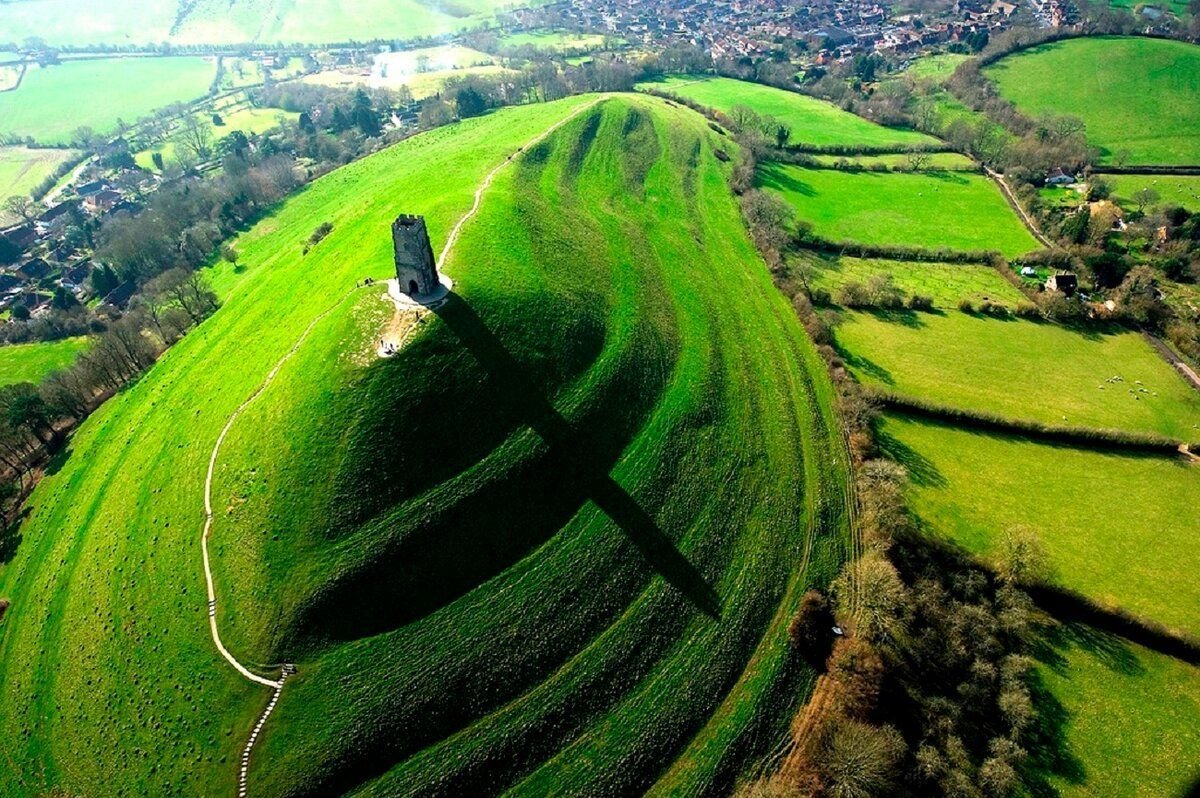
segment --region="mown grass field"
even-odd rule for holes
[[[833,294],[846,283],[855,282],[865,285],[875,275],[888,275],[906,298],[915,294],[932,298],[936,308],[948,311],[956,308],[960,299],[967,299],[976,304],[987,301],[1013,308],[1026,298],[994,269],[988,266],[969,264],[901,262],[883,259],[827,256],[805,251],[789,257],[789,263],[793,268],[800,269],[813,289],[824,289]]]
[[[1048,734],[1062,733],[1068,755],[1050,760],[1039,756],[1036,747],[1030,769],[1041,776],[1040,782],[1066,798],[1100,795],[1128,798],[1153,795],[1187,796],[1200,778],[1200,768],[1194,752],[1200,749],[1200,669],[1086,627],[1071,625],[1052,629],[1039,655],[1038,676],[1044,691],[1040,704],[1051,721],[1043,726]]]
[[[734,106],[745,105],[762,115],[770,115],[791,128],[791,143],[818,146],[875,147],[895,147],[899,149],[914,145],[937,145],[937,140],[915,131],[885,127],[843,110],[832,104],[801,94],[759,84],[719,77],[673,76],[664,80],[640,85],[690,99],[702,105],[728,113]]]
[[[70,141],[72,132],[83,125],[102,133],[113,132],[119,119],[130,123],[156,109],[172,103],[195,100],[205,95],[215,74],[215,63],[198,57],[149,57],[77,61],[28,71],[20,89],[0,94],[0,133],[30,136],[41,143],[64,143]],[[134,90],[116,90],[120,87],[138,87]]]
[[[263,133],[284,123],[294,123],[298,117],[298,113],[285,111],[277,108],[265,108],[243,107],[221,115],[224,124],[218,127],[212,124],[212,113],[197,114],[197,119],[211,130],[214,146],[235,131],[240,131],[248,135]],[[135,160],[139,166],[150,171],[158,171],[152,157],[155,152],[162,154],[165,165],[169,166],[178,161],[179,155],[178,132],[159,144],[136,153]]]
[[[999,189],[985,176],[952,172],[918,173],[855,173],[771,163],[759,167],[758,182],[762,187],[776,192],[796,210],[798,218],[812,224],[814,234],[830,240],[882,245],[900,245],[972,251],[994,250],[1009,258],[1032,251],[1040,246],[1001,196]]]
[[[1159,198],[1147,206],[1147,210],[1160,207],[1180,206],[1195,212],[1200,211],[1200,176],[1186,175],[1104,175],[1104,179],[1112,186],[1114,199],[1125,208],[1136,209],[1137,205],[1133,198],[1136,193],[1143,189],[1151,189],[1158,194]]]
[[[1074,114],[1086,122],[1088,139],[1102,151],[1102,161],[1111,162],[1123,151],[1128,152],[1128,164],[1200,164],[1200,137],[1195,136],[1200,124],[1200,47],[1173,40],[1120,37],[1096,37],[1066,40],[1034,48],[1003,59],[985,69],[985,74],[1025,113],[1034,116],[1044,113]]]
[[[852,372],[862,381],[896,393],[920,397],[954,407],[985,411],[1016,419],[1065,426],[1082,426],[1161,434],[1191,442],[1200,438],[1200,396],[1135,333],[1124,331],[1086,335],[1058,325],[1022,320],[1001,320],[949,310],[938,314],[902,312],[893,313],[845,312],[835,331],[837,342]],[[1121,382],[1107,383],[1114,375],[1123,378]]]
[[[1123,609],[1194,636],[1200,632],[1200,621],[1194,609],[1200,605],[1200,586],[1188,576],[1200,566],[1200,552],[1190,543],[1200,531],[1200,521],[1193,509],[1200,484],[1200,471],[1180,458],[1089,450],[1045,444],[1018,437],[990,434],[888,414],[882,426],[882,448],[907,467],[910,479],[910,505],[930,533],[952,540],[974,554],[993,562],[1001,550],[1004,533],[1021,526],[1037,532],[1047,555],[1051,581],[1087,596],[1103,606]]]
[[[499,174],[447,263],[457,295],[397,358],[379,362],[370,350],[387,313],[378,288],[354,292],[355,280],[390,273],[389,221],[400,211],[425,214],[437,249],[486,172],[586,98],[505,111],[417,137],[324,177],[239,239],[240,264],[213,272],[225,306],[81,428],[63,469],[39,486],[15,559],[0,570],[0,594],[13,599],[0,634],[0,727],[12,741],[0,793],[38,786],[144,795],[232,788],[238,752],[268,694],[235,678],[208,640],[198,542],[204,466],[222,423],[320,312],[334,308],[226,439],[213,488],[218,515],[212,541],[223,636],[246,662],[294,659],[299,665],[252,759],[251,788],[262,794],[473,792],[511,787],[585,793],[727,791],[743,763],[781,733],[812,675],[787,656],[786,625],[806,586],[831,579],[847,545],[840,509],[847,468],[823,367],[744,233],[716,147],[729,147],[694,113],[647,98],[615,98],[589,110]],[[334,231],[305,256],[302,242],[324,220]]]
[[[75,337],[52,342],[43,342],[15,345],[0,346],[0,385],[8,385],[23,382],[37,383],[50,372],[68,367],[72,364],[77,356],[87,348],[88,343],[86,337]]]

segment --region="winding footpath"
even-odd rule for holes
[[[229,416],[210,453],[204,485],[204,508],[205,518],[201,539],[202,560],[207,589],[209,626],[214,645],[223,658],[247,680],[273,689],[271,699],[257,721],[245,746],[239,763],[238,796],[244,798],[248,793],[248,775],[251,753],[279,699],[288,675],[295,672],[294,665],[283,664],[278,679],[268,678],[253,672],[237,659],[222,642],[217,621],[217,600],[207,542],[211,535],[214,518],[212,498],[212,489],[217,461],[225,439],[240,416],[272,383],[286,362],[294,356],[317,325],[357,291],[369,286],[364,285],[350,290],[311,321],[293,345],[276,363],[261,383]],[[456,243],[463,228],[479,211],[484,194],[498,174],[528,148],[536,146],[574,118],[606,99],[602,96],[580,106],[524,144],[488,173],[475,192],[472,206],[455,224],[439,256],[437,264],[439,270]]]

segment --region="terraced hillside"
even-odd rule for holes
[[[821,363],[744,233],[716,147],[730,147],[698,115],[646,97],[613,97],[507,110],[412,139],[317,181],[239,240],[240,265],[215,274],[225,306],[80,428],[64,466],[39,486],[14,559],[0,570],[0,594],[13,600],[0,631],[0,730],[10,741],[0,794],[51,788],[124,795],[233,792],[240,750],[269,693],[238,676],[211,646],[199,552],[204,468],[223,424],[289,350],[303,342],[225,439],[215,473],[212,554],[223,640],[244,663],[297,662],[251,761],[252,794],[471,794],[508,788],[530,793],[721,793],[750,757],[777,738],[812,675],[786,654],[786,624],[806,586],[827,582],[844,556],[846,459]],[[399,212],[424,213],[438,248],[488,172],[509,157],[444,263],[456,286],[450,302],[422,321],[399,356],[378,360],[373,346],[390,313],[378,287],[355,289],[357,281],[390,273],[389,221]],[[305,255],[302,247],[314,227],[328,220],[334,231]],[[583,109],[542,143],[517,151],[575,109]]]

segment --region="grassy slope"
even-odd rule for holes
[[[198,57],[136,58],[73,62],[42,69],[29,70],[19,90],[0,94],[0,132],[29,136],[48,143],[61,143],[69,140],[73,131],[80,126],[90,126],[98,132],[112,132],[118,119],[130,122],[172,102],[195,100],[205,94],[215,73],[215,64]],[[114,87],[130,87],[115,93]]]
[[[1001,320],[969,315],[953,310],[938,314],[881,314],[847,312],[835,335],[852,371],[862,380],[898,393],[924,397],[940,403],[1052,424],[1097,427],[1156,433],[1191,441],[1200,436],[1200,397],[1134,332],[1086,335],[1056,325],[1020,320]],[[1106,383],[1112,376],[1121,376],[1125,382]]]
[[[984,265],[900,262],[883,259],[825,256],[806,250],[789,257],[789,263],[803,270],[812,288],[822,288],[834,294],[839,287],[853,280],[864,285],[875,275],[890,275],[894,284],[906,297],[916,294],[932,297],[935,307],[945,310],[955,309],[960,300],[965,298],[977,304],[985,300],[1013,308],[1026,298],[994,269]]]
[[[829,392],[814,354],[742,233],[704,122],[685,111],[638,99],[639,114],[614,100],[499,177],[449,266],[463,298],[395,361],[362,360],[381,316],[375,289],[342,300],[227,439],[214,492],[220,514],[213,541],[223,624],[233,649],[252,661],[295,649],[301,664],[255,757],[253,781],[266,795],[351,784],[400,762],[405,784],[512,783],[569,742],[601,746],[595,770],[561,777],[582,790],[624,781],[647,786],[675,756],[684,765],[667,777],[684,786],[728,783],[747,744],[787,714],[808,676],[784,660],[786,618],[808,581],[827,579],[840,556],[836,495],[821,499],[839,445],[813,424],[828,422]],[[508,111],[414,139],[322,179],[238,241],[243,272],[222,265],[215,278],[227,305],[83,427],[63,471],[40,486],[17,558],[0,573],[0,593],[15,599],[0,638],[0,728],[17,740],[0,793],[45,767],[48,782],[83,790],[118,784],[136,794],[171,792],[181,776],[224,792],[232,782],[234,758],[266,693],[233,680],[206,637],[196,537],[203,465],[222,422],[316,314],[336,303],[361,275],[388,273],[387,221],[400,210],[424,212],[439,241],[486,170],[574,102]],[[820,502],[828,514],[807,572],[804,501]],[[371,575],[372,561],[408,551],[434,569]],[[583,432],[567,446],[546,448],[543,436],[561,428],[532,389]],[[714,586],[725,610],[718,623],[694,608],[707,600],[692,567]],[[298,251],[311,229],[328,218],[335,231],[307,256]],[[447,531],[434,550],[410,548],[424,525]],[[327,461],[328,486],[312,490],[311,469]],[[414,600],[355,606],[398,589]],[[749,437],[743,427],[766,413],[779,419]],[[765,332],[750,345],[740,333],[750,320]],[[608,729],[612,722],[639,728],[636,739]],[[734,303],[724,298],[729,280],[745,286]],[[478,758],[444,758],[435,752],[469,750]],[[439,552],[458,559],[450,571],[437,564]],[[192,408],[182,437],[178,407]],[[709,281],[715,261],[731,272]],[[679,545],[683,562],[654,531]]]
[[[883,127],[839,108],[829,103],[794,92],[728,78],[697,78],[693,76],[681,76],[642,85],[691,99],[705,106],[727,112],[736,105],[746,105],[762,115],[769,115],[790,126],[792,144],[881,147],[886,146],[904,147],[916,144],[936,144],[938,140],[914,131]]]
[[[807,424],[815,397],[803,371],[817,364],[741,232],[720,164],[710,153],[715,135],[687,110],[637,100],[641,115],[613,102],[600,115],[573,123],[545,151],[498,180],[449,267],[465,297],[524,362],[515,330],[522,303],[537,317],[555,315],[555,308],[519,291],[531,283],[555,290],[582,283],[603,294],[605,345],[592,366],[551,401],[579,429],[598,427],[604,440],[631,435],[610,474],[716,589],[723,611],[719,623],[709,619],[644,565],[642,531],[605,497],[556,509],[563,521],[546,518],[542,506],[524,510],[518,524],[538,535],[533,552],[496,576],[406,625],[334,647],[306,667],[311,675],[279,709],[282,732],[265,740],[263,777],[267,790],[323,791],[355,782],[318,780],[315,771],[348,769],[384,774],[364,792],[491,792],[527,778],[530,786],[549,778],[561,792],[641,790],[692,741],[670,783],[696,788],[727,783],[748,739],[796,696],[775,691],[798,676],[783,659],[786,616],[808,579],[828,578],[839,540],[825,537],[808,572],[797,567],[806,551],[805,516],[794,497],[816,499],[832,456],[796,459],[806,447],[833,445]],[[503,475],[509,458],[538,455],[538,443],[523,432],[512,434],[468,472],[425,495],[466,503]],[[342,749],[316,750],[311,741],[321,728],[346,739]],[[762,339],[748,347],[739,334],[749,316],[764,326]],[[490,517],[486,535],[510,538],[504,511]],[[504,495],[557,496],[553,481]],[[743,287],[736,302],[721,301],[728,280]],[[249,500],[247,523],[272,511]],[[480,557],[463,554],[458,569],[475,571]],[[397,686],[385,695],[374,680],[385,673]],[[780,419],[767,426],[750,421],[762,411]],[[729,270],[723,281],[707,279],[719,262]],[[493,559],[512,556],[493,543],[484,548]],[[355,739],[365,719],[377,737]],[[533,238],[515,232],[530,224],[539,231]],[[422,344],[441,341],[438,326]],[[457,334],[464,326],[450,317],[447,326]],[[457,529],[443,543],[456,546]],[[282,554],[267,547],[263,559]]]
[[[1030,770],[1063,798],[1082,798],[1101,794],[1115,798],[1189,795],[1200,776],[1196,753],[1200,748],[1200,669],[1086,627],[1069,626],[1053,629],[1040,655],[1039,680],[1052,698],[1043,693],[1042,710],[1050,720],[1047,730],[1062,733],[1068,755],[1049,761],[1035,753]]]
[[[87,339],[83,337],[76,337],[53,342],[13,345],[0,347],[0,385],[7,385],[21,382],[37,382],[50,372],[70,366],[78,355],[87,347]]]
[[[1129,163],[1200,163],[1200,139],[1194,134],[1200,124],[1200,47],[1176,41],[1139,38],[1101,37],[1068,40],[1038,47],[1004,59],[984,70],[999,86],[1003,94],[1030,116],[1046,112],[1075,115],[1086,121],[1089,140],[1101,149],[1105,160],[1111,161],[1116,153],[1126,148],[1130,153]],[[1071,76],[1064,84],[1063,75]]]
[[[778,193],[795,208],[800,218],[813,224],[815,234],[831,240],[849,240],[863,243],[917,246],[975,251],[995,250],[1010,258],[1040,247],[1003,198],[999,190],[985,176],[952,172],[908,174],[863,172],[856,173],[768,163],[759,170],[759,184]]]
[[[493,164],[565,113],[571,102],[501,113],[416,138],[322,179],[244,236],[243,272],[217,274],[225,307],[173,349],[137,384],[108,402],[78,430],[63,469],[45,480],[34,494],[16,557],[0,572],[0,594],[13,600],[0,639],[0,728],[18,744],[9,753],[13,767],[0,770],[0,794],[15,794],[38,785],[43,771],[45,786],[68,784],[75,791],[112,793],[115,784],[131,795],[168,794],[184,779],[227,794],[234,786],[233,762],[255,717],[267,700],[264,690],[242,682],[214,650],[207,634],[198,547],[203,477],[208,455],[224,421],[315,317],[366,273],[386,276],[388,265],[345,258],[329,246],[299,259],[301,245],[321,219],[342,226],[328,239],[333,243],[381,235],[373,227],[353,228],[368,205],[346,188],[373,182],[389,201],[378,213],[398,212],[393,188],[437,182],[442,190],[404,208],[422,211],[442,230],[469,207],[474,188]],[[272,246],[247,246],[273,232]]]
[[[491,19],[495,10],[512,4],[498,0],[457,0],[452,4],[426,0],[368,0],[359,3],[346,0],[300,0],[282,5],[265,0],[201,0],[193,5],[182,27],[173,32],[178,6],[177,0],[123,0],[119,3],[96,3],[91,0],[27,0],[13,3],[0,3],[0,29],[16,42],[30,36],[40,36],[52,44],[84,45],[104,42],[123,45],[170,41],[182,44],[226,44],[252,41],[313,43],[386,38],[406,39],[450,33]]]
[[[76,155],[76,151],[53,149],[30,149],[23,147],[0,147],[0,198],[6,198],[10,196],[27,194],[45,179],[53,174],[58,165]]]
[[[915,512],[931,530],[988,559],[996,554],[1001,533],[1021,525],[1037,531],[1050,561],[1053,580],[1106,606],[1120,607],[1190,634],[1200,634],[1195,608],[1200,605],[1200,584],[1190,577],[1200,565],[1200,554],[1192,543],[1200,529],[1194,506],[1200,486],[1200,471],[1178,459],[1092,451],[1047,445],[1013,437],[991,435],[899,417],[888,417],[882,429],[883,447],[908,468],[911,479],[910,502]]]

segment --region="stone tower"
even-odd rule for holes
[[[428,295],[438,290],[439,282],[433,254],[424,218],[420,216],[401,214],[394,222],[392,226],[396,275],[400,292],[411,296]]]

